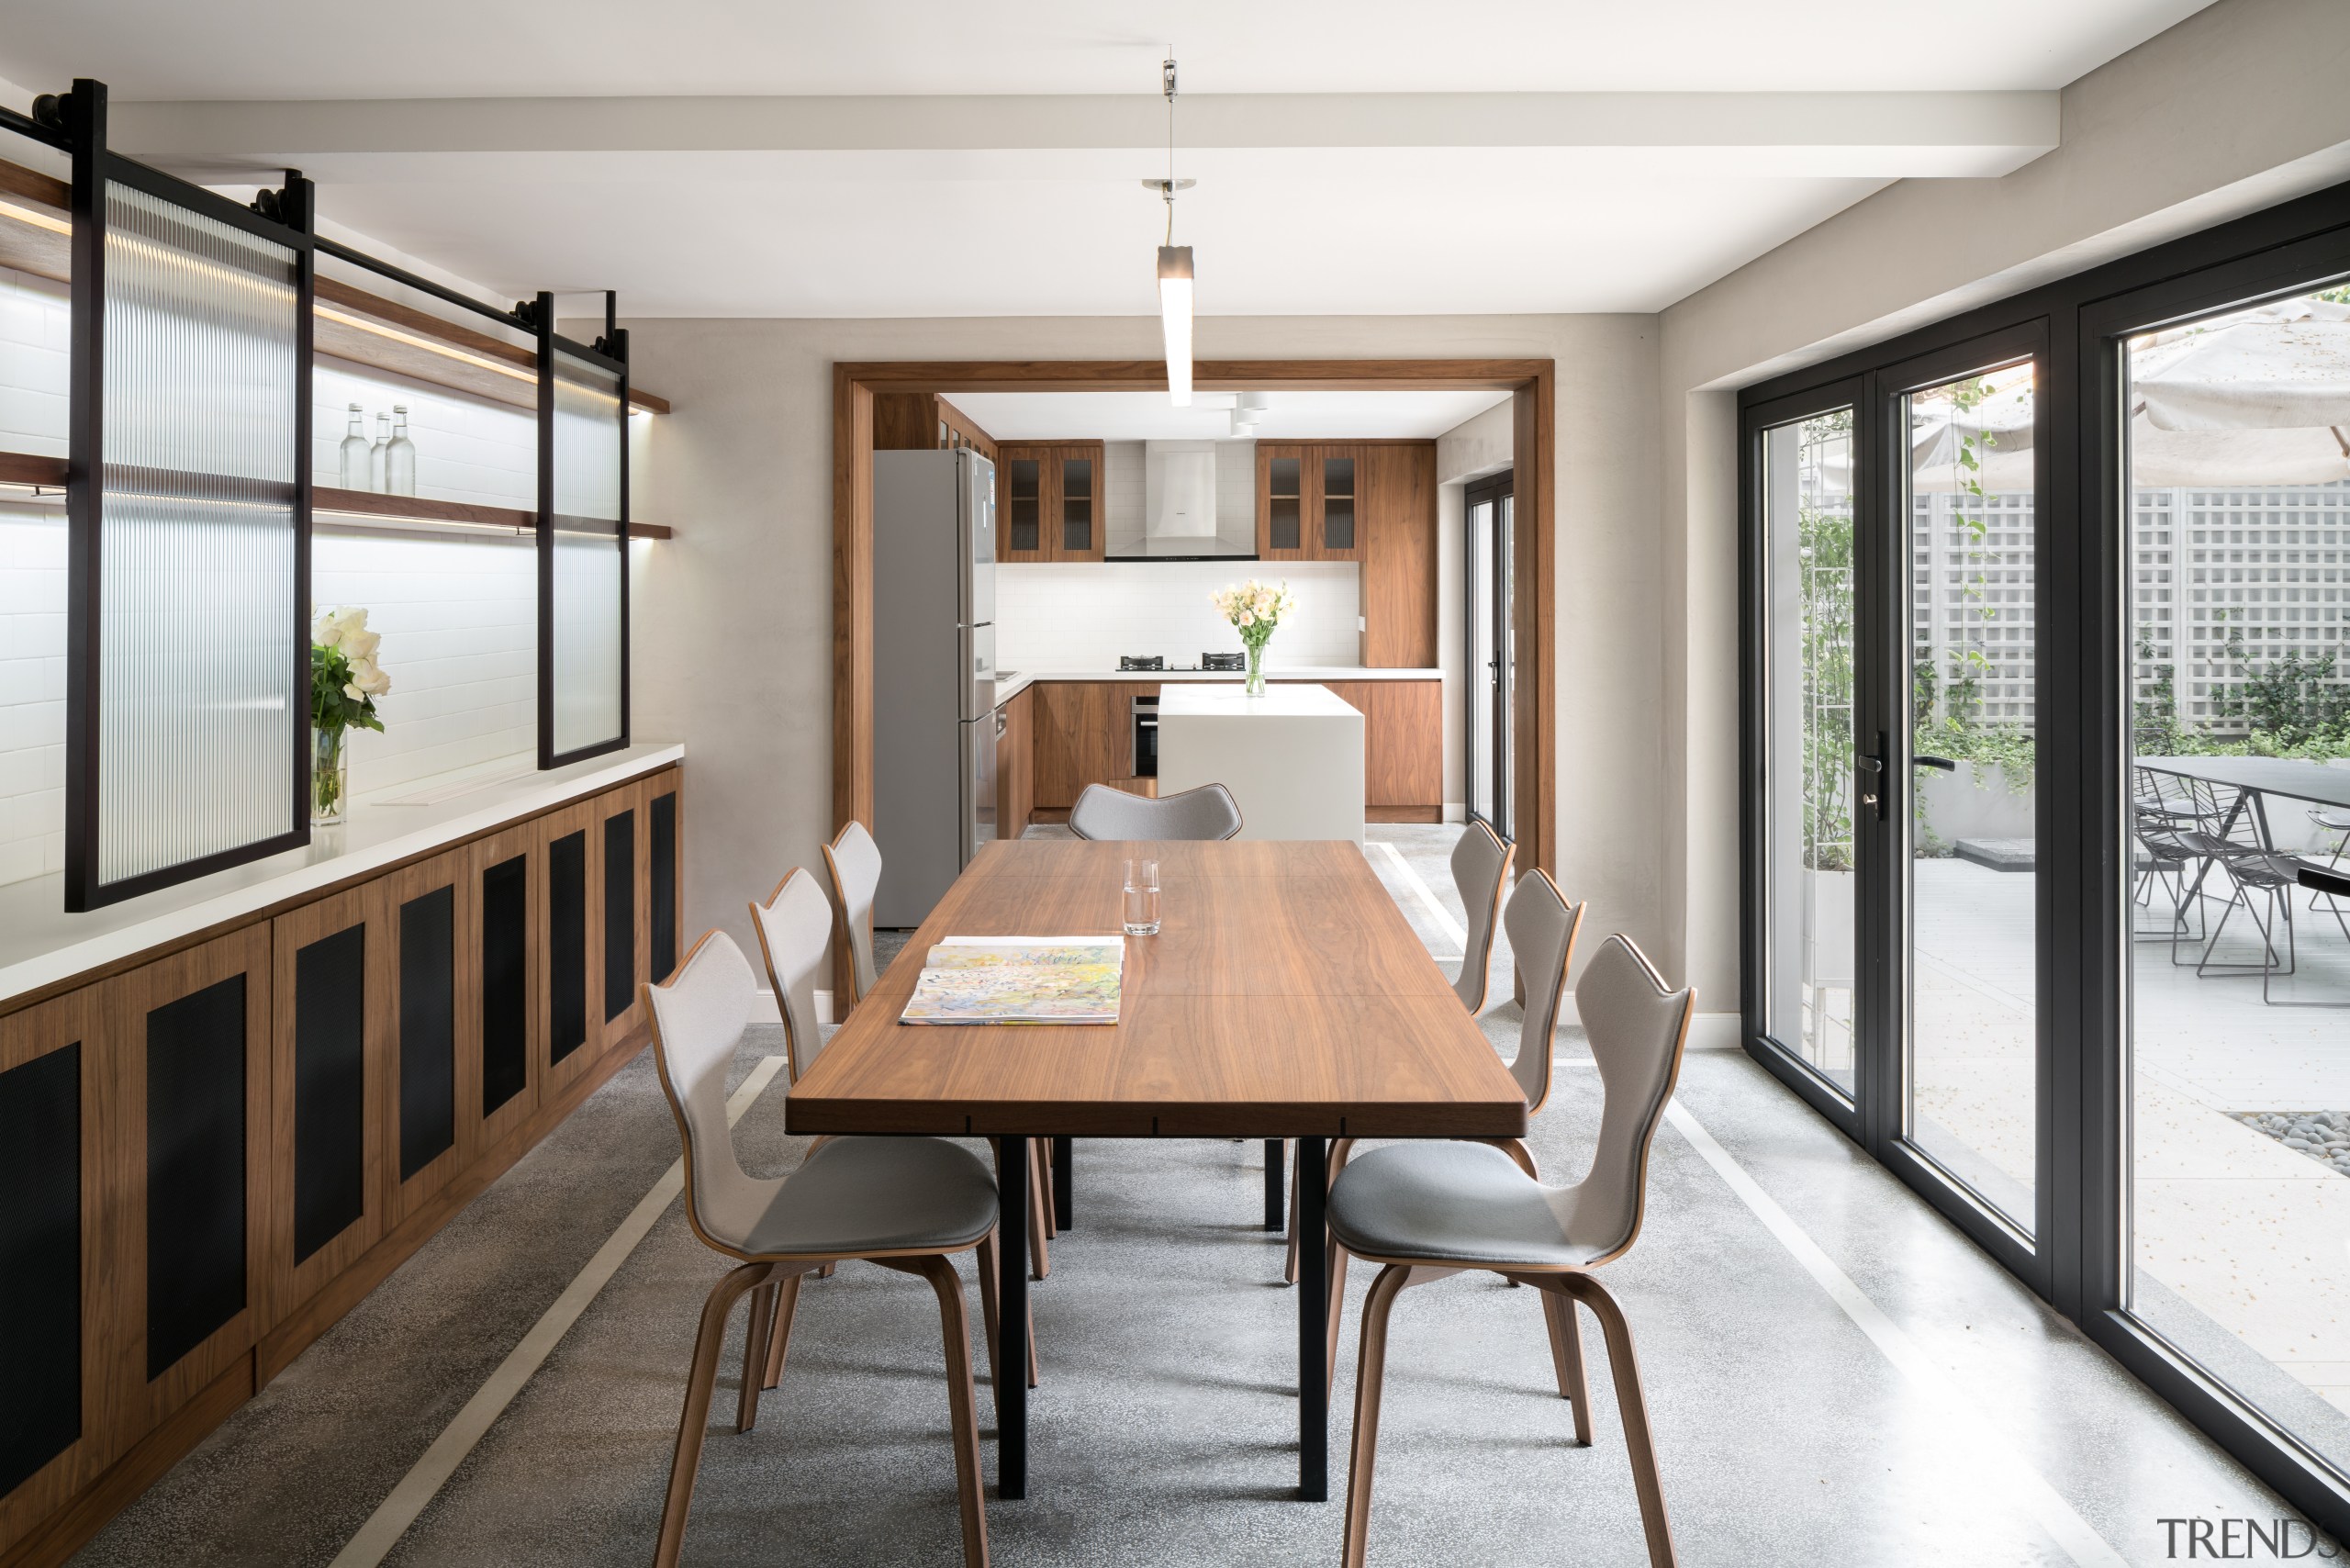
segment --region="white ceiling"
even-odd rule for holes
[[[29,87],[61,87],[72,75],[99,76],[125,97],[215,99],[741,95],[1037,94],[1156,92],[1158,61],[1171,41],[1182,62],[1186,93],[1807,91],[2055,88],[2200,8],[2208,0],[1475,0],[1434,7],[1425,0],[1027,0],[975,6],[967,0],[894,0],[882,6],[813,0],[402,0],[397,6],[320,6],[309,0],[76,0],[14,6],[1,47],[11,78]]]
[[[1103,439],[1108,441],[1230,439],[1230,393],[1199,393],[1197,408],[1169,407],[1164,391],[1136,392],[957,394],[948,399],[997,440]],[[1253,436],[1269,440],[1432,439],[1510,398],[1506,391],[1452,390],[1402,392],[1281,391],[1266,394],[1269,404]]]
[[[1178,207],[1176,241],[1195,246],[1203,315],[1655,311],[1896,179],[2004,174],[2056,143],[2054,88],[2195,11],[2207,0],[1515,0],[1430,9],[1423,0],[1207,0],[1177,7],[1120,0],[1031,0],[985,8],[918,0],[878,6],[737,0],[411,0],[392,10],[270,0],[84,0],[18,7],[0,42],[0,73],[29,92],[90,75],[110,83],[116,146],[224,187],[297,165],[318,182],[324,218],[511,298],[540,289],[618,288],[628,316],[1147,315],[1165,210],[1138,182],[1167,168],[1157,67],[1170,28],[1183,70],[1177,172],[1200,182]]]

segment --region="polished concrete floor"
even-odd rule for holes
[[[1652,1160],[1647,1227],[1609,1279],[1634,1323],[1682,1561],[1693,1564],[2014,1564],[2165,1562],[2165,1518],[2277,1517],[2280,1503],[1740,1054],[1696,1052]],[[697,1310],[724,1265],[695,1242],[672,1202],[632,1248],[607,1246],[676,1159],[675,1134],[647,1059],[632,1065],[111,1526],[81,1556],[84,1563],[639,1564],[650,1556]],[[1337,1557],[1340,1505],[1294,1502],[1294,1298],[1278,1283],[1281,1245],[1259,1228],[1260,1145],[1088,1142],[1078,1152],[1077,1217],[1034,1295],[1044,1383],[1033,1396],[1030,1497],[989,1505],[995,1562],[1020,1564],[1323,1562]],[[712,1431],[685,1554],[688,1563],[943,1564],[957,1558],[953,1481],[934,1305],[917,1281],[854,1266],[806,1292],[786,1378],[751,1435]],[[1371,1549],[1374,1563],[1641,1562],[1637,1511],[1606,1376],[1595,1366],[1596,1442],[1577,1450],[1530,1296],[1465,1276],[1411,1293],[1396,1313]],[[1440,829],[1392,829],[1371,859],[1437,954],[1457,953],[1411,877],[1455,920]],[[1596,1127],[1598,1085],[1572,1034],[1561,1038],[1562,1084],[1530,1140],[1554,1179],[1576,1172]],[[754,1170],[787,1169],[798,1153],[773,1087],[742,1115],[737,1141]],[[550,1309],[577,1316],[520,1386],[498,1377]],[[1334,1483],[1342,1480],[1351,1386],[1353,1310],[1333,1416]],[[610,1278],[581,1305],[558,1300],[601,1251]],[[782,1048],[771,1026],[745,1036],[738,1074]],[[443,1436],[469,1405],[492,1419],[475,1444]],[[1512,1049],[1516,1017],[1504,1009],[1488,1029]]]

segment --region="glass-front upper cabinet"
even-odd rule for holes
[[[1364,491],[1360,486],[1367,466],[1360,447],[1324,443],[1259,442],[1257,468],[1259,557],[1276,560],[1359,560],[1360,524]]]
[[[1104,553],[1105,512],[1103,443],[1098,440],[1051,442],[1000,442],[998,446],[999,510],[1004,520],[1001,560],[1010,563],[1102,560]]]

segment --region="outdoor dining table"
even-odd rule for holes
[[[2350,768],[2306,759],[2249,756],[2141,756],[2134,759],[2138,767],[2233,789],[2239,792],[2217,837],[2227,838],[2248,807],[2261,847],[2274,848],[2264,798],[2273,795],[2350,810]]]
[[[1327,1498],[1327,1269],[1322,1238],[1329,1137],[1522,1137],[1527,1126],[1525,1097],[1356,846],[1348,841],[1112,842],[1022,840],[985,845],[789,1095],[789,1125],[794,1134],[979,1136],[999,1140],[1001,1339],[995,1377],[1000,1496],[1026,1495],[1026,1388],[1013,1331],[1028,1324],[1027,1138],[1266,1138],[1268,1226],[1282,1222],[1280,1139],[1297,1139],[1300,1498]],[[1125,939],[1119,1021],[1114,1026],[909,1025],[899,1021],[929,946],[948,936],[1088,935],[1120,933],[1124,860],[1150,857],[1160,863],[1162,930]],[[1068,1163],[1058,1158],[1057,1208],[1073,1219]]]

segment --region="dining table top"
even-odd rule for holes
[[[2303,758],[2251,756],[2210,755],[2180,756],[2147,756],[2133,758],[2136,767],[2225,786],[2350,809],[2350,767]]]
[[[1517,1137],[1527,1130],[1524,1095],[1355,843],[1345,841],[1115,842],[1022,839],[986,844],[790,1092],[787,1118],[793,1134],[1249,1137]],[[935,1025],[900,1022],[928,948],[948,936],[1074,936],[1120,934],[1125,860],[1151,857],[1160,864],[1161,931],[1125,938],[1119,1021],[1113,1025]]]

